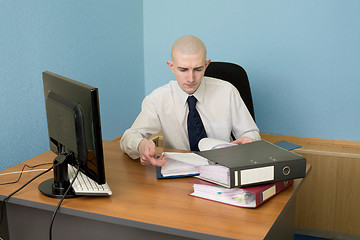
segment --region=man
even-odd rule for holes
[[[205,70],[210,63],[210,60],[206,60],[206,48],[203,42],[199,38],[190,35],[186,35],[176,40],[172,48],[171,55],[172,61],[166,62],[175,76],[176,81],[171,81],[167,84],[154,90],[152,93],[145,98],[142,104],[142,110],[133,124],[131,128],[124,132],[120,145],[123,151],[133,158],[140,158],[141,164],[148,165],[163,166],[167,160],[162,156],[157,158],[155,151],[155,145],[152,141],[147,139],[152,135],[162,131],[163,136],[164,146],[168,148],[188,150],[194,150],[190,148],[189,136],[192,126],[188,125],[189,106],[188,97],[193,95],[196,99],[195,101],[197,113],[195,113],[200,115],[205,137],[214,138],[230,142],[231,133],[233,133],[236,139],[233,143],[240,144],[246,143],[260,139],[259,131],[254,121],[249,113],[236,88],[229,83],[215,78],[204,77]]]

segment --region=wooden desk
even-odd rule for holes
[[[157,180],[154,167],[140,165],[138,161],[134,161],[121,151],[118,142],[104,142],[104,149],[107,181],[113,192],[112,197],[83,197],[65,200],[55,220],[53,231],[54,240],[61,239],[164,239],[293,239],[294,218],[295,210],[295,195],[303,180],[297,178],[293,186],[273,198],[263,205],[256,209],[245,209],[189,196],[192,191],[191,178]],[[22,239],[48,239],[48,232],[51,216],[59,200],[46,197],[39,192],[37,188],[40,182],[52,177],[52,172],[36,180],[8,201],[7,208],[9,227],[11,240]],[[20,182],[12,185],[0,186],[1,200],[38,173],[25,173]],[[25,162],[30,165],[52,161],[55,156],[52,152],[47,152]],[[9,168],[6,172],[21,170],[22,164]],[[15,176],[1,177],[1,183],[16,177]]]

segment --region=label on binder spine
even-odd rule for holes
[[[235,171],[234,174],[235,184],[234,182],[235,186],[237,186],[239,185],[238,176],[239,176],[238,171]]]
[[[275,195],[276,193],[276,185],[275,185],[270,188],[266,190],[261,193],[261,200],[262,202]]]
[[[241,185],[244,185],[256,183],[270,181],[274,180],[274,166],[270,166],[266,167],[256,168],[244,170],[243,169],[240,173],[240,179]]]

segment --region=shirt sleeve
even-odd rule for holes
[[[245,136],[251,138],[255,140],[260,140],[260,137],[259,130],[254,120],[251,115],[242,99],[238,90],[234,87],[232,93],[231,91],[232,97],[231,96],[232,105],[231,103],[232,121],[232,131],[236,139],[241,138],[239,137]]]
[[[120,146],[123,151],[129,155],[133,159],[139,158],[138,145],[142,139],[148,139],[152,135],[161,132],[161,127],[159,119],[158,109],[153,99],[148,96],[142,101],[142,109],[140,113],[134,122],[130,129],[126,130],[123,135],[120,141]]]

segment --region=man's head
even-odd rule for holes
[[[194,36],[190,35],[186,35],[176,40],[172,48],[171,55],[172,61],[168,61],[167,63],[174,74],[177,81],[181,89],[185,92],[189,94],[193,94],[197,89],[199,87],[205,72],[206,67],[210,64],[210,60],[206,60],[206,48],[203,42],[198,38]]]

